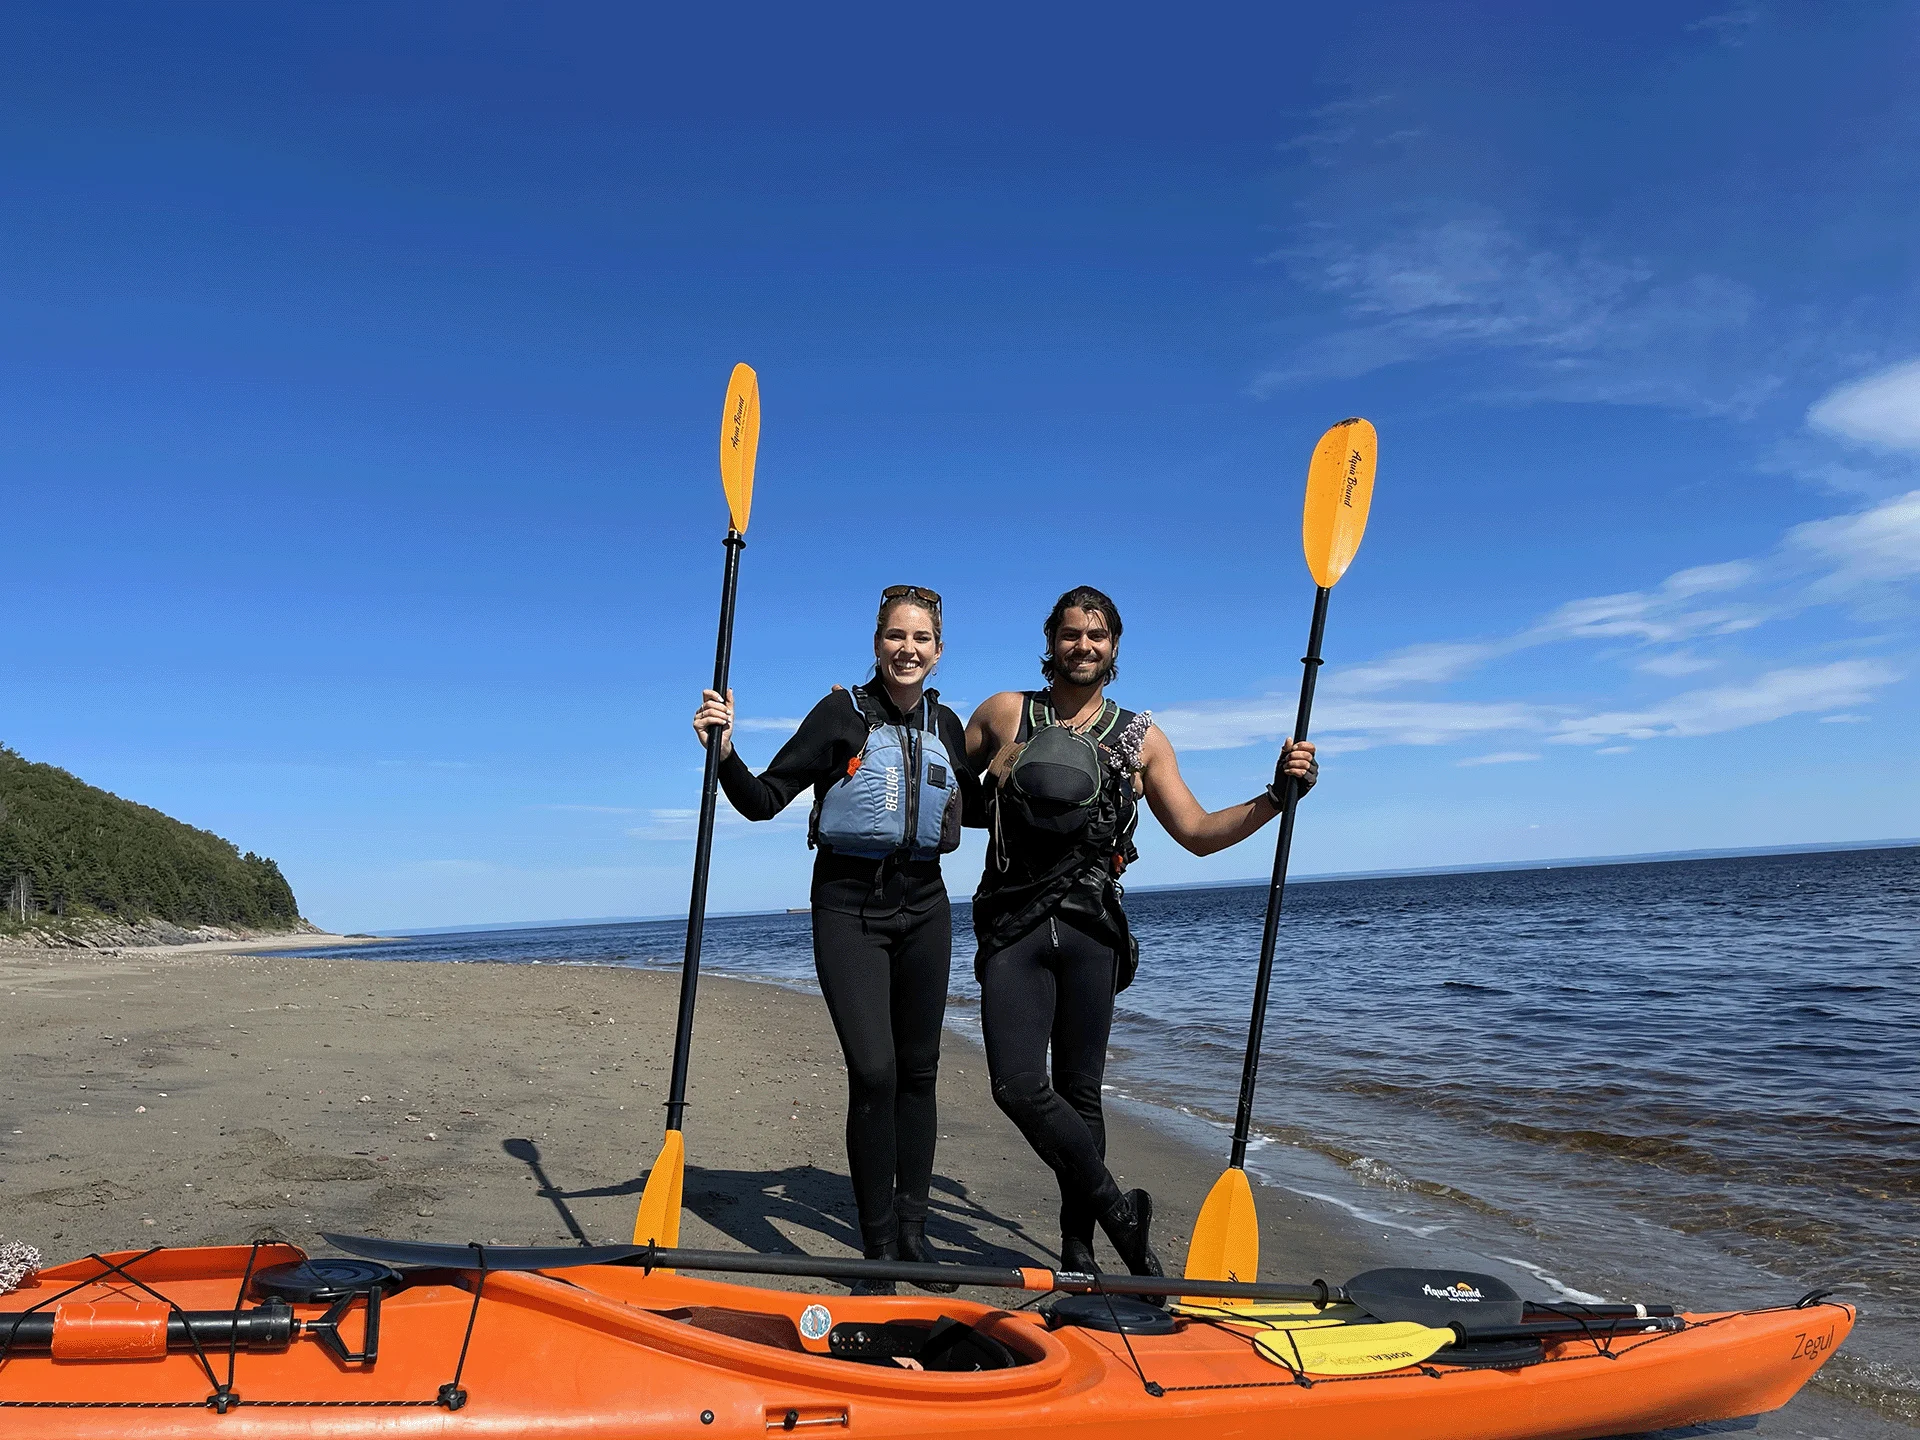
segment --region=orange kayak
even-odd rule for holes
[[[1618,1325],[1474,1353],[1470,1345],[1378,1374],[1312,1377],[1269,1357],[1248,1322],[1162,1312],[1133,1323],[1146,1306],[1083,1295],[1047,1314],[936,1295],[860,1298],[756,1288],[613,1264],[535,1271],[390,1270],[358,1261],[311,1261],[292,1245],[128,1251],[47,1268],[0,1303],[0,1431],[12,1440],[210,1436],[404,1440],[411,1436],[644,1437],[846,1432],[870,1436],[1205,1438],[1326,1432],[1348,1440],[1430,1440],[1609,1436],[1742,1417],[1785,1405],[1851,1331],[1853,1308],[1836,1302],[1676,1317],[1657,1329]]]

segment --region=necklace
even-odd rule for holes
[[[1058,724],[1076,734],[1082,734],[1092,726],[1104,712],[1105,706],[1104,696],[1092,706],[1092,714],[1083,713],[1071,720],[1061,716],[1050,687],[1046,692],[1049,708],[1053,709]]]

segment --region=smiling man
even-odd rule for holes
[[[974,902],[983,1026],[994,1098],[1058,1177],[1062,1198],[1062,1265],[1070,1270],[1094,1271],[1093,1232],[1097,1221],[1133,1274],[1163,1274],[1149,1241],[1152,1199],[1141,1189],[1122,1194],[1106,1166],[1101,1086],[1116,994],[1131,981],[1138,957],[1121,904],[1120,876],[1133,858],[1138,799],[1143,798],[1169,834],[1192,854],[1207,855],[1244,840],[1280,813],[1283,785],[1290,776],[1305,790],[1318,778],[1312,744],[1286,742],[1269,789],[1245,802],[1210,813],[1183,782],[1174,749],[1146,712],[1125,711],[1104,694],[1116,671],[1123,622],[1112,599],[1084,585],[1059,597],[1045,623],[1044,690],[996,693],[974,712],[965,735],[971,764],[985,772],[990,832],[986,868]]]

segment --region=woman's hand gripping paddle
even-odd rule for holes
[[[1258,1274],[1258,1217],[1244,1166],[1282,900],[1299,795],[1298,781],[1289,776],[1284,780],[1282,809],[1229,1167],[1212,1188],[1197,1219],[1184,1268],[1188,1279],[1253,1281]],[[1354,417],[1331,427],[1319,440],[1310,463],[1303,516],[1303,547],[1317,590],[1293,741],[1306,740],[1330,592],[1357,553],[1368,517],[1377,459],[1377,437],[1372,424]]]
[[[682,1125],[717,800],[720,729],[709,729],[682,974],[665,1141],[646,1181],[633,1232],[634,1243],[674,1246],[678,1243],[684,1172],[684,1144]],[[720,435],[719,464],[729,516],[713,690],[727,695],[740,552],[744,548],[751,504],[760,422],[760,405],[756,372],[745,364],[737,364],[730,379]]]

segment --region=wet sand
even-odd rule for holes
[[[217,945],[153,951],[0,953],[0,1239],[33,1243],[52,1261],[98,1249],[282,1239],[319,1249],[319,1229],[418,1239],[528,1243],[625,1242],[660,1135],[678,976],[621,968],[403,963],[242,953]],[[859,1253],[842,1137],[845,1078],[832,1028],[816,996],[711,977],[702,981],[687,1122],[685,1245],[834,1255]],[[929,1235],[951,1259],[984,1264],[1051,1263],[1058,1240],[1052,1179],[990,1100],[979,1048],[950,1033],[942,1056],[940,1145]],[[1338,1281],[1377,1264],[1449,1263],[1444,1236],[1421,1242],[1376,1231],[1317,1201],[1262,1187],[1263,1274]],[[1145,1185],[1158,1201],[1156,1247],[1177,1269],[1195,1213],[1223,1161],[1122,1112],[1109,1117],[1111,1162],[1124,1185]],[[1914,1432],[1812,1391],[1743,1434],[1888,1440]]]

